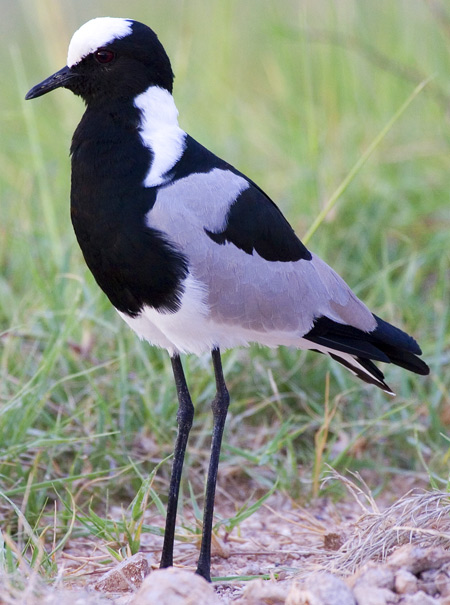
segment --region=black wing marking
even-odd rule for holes
[[[204,228],[207,235],[218,244],[229,242],[251,255],[254,250],[265,260],[286,262],[302,260],[311,260],[311,254],[299,239],[290,225],[276,205],[267,197],[265,193],[250,181],[250,187],[242,192],[233,203],[229,209],[225,228],[220,232],[212,232]]]
[[[303,338],[326,347],[331,350],[344,352],[354,356],[368,369],[363,360],[369,360],[382,361],[395,364],[417,374],[425,375],[429,374],[429,367],[416,355],[421,355],[420,347],[413,338],[401,330],[374,315],[378,326],[371,332],[364,332],[354,327],[338,323],[326,317],[321,317],[316,319],[313,327]]]

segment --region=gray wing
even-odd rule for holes
[[[340,323],[348,324],[364,331],[372,331],[376,326],[376,322],[371,312],[353,293],[347,285],[329,266],[313,254],[310,260],[302,259],[295,261],[269,261],[263,258],[255,251],[250,254],[230,242],[220,245],[207,236],[207,231],[216,232],[224,229],[230,207],[240,194],[253,185],[243,177],[228,170],[215,169],[208,173],[192,174],[159,190],[154,206],[147,216],[148,224],[166,234],[169,240],[179,247],[188,259],[190,273],[205,287],[211,319],[220,323],[240,326],[260,332],[289,332],[302,336],[312,328],[314,319],[324,316]]]

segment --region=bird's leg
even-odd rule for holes
[[[211,447],[211,453],[206,487],[205,502],[204,506],[202,539],[200,553],[196,573],[204,577],[207,581],[211,581],[210,573],[211,555],[211,547],[212,527],[216,484],[220,453],[223,432],[229,405],[229,394],[224,380],[220,354],[220,350],[216,348],[212,350],[212,357],[216,383],[216,395],[212,403],[213,419],[213,433]]]
[[[177,508],[181,476],[187,441],[192,424],[194,415],[194,409],[186,382],[185,376],[179,355],[171,356],[171,360],[179,404],[177,416],[178,432],[175,446],[171,478],[170,483],[164,539],[160,565],[161,569],[173,565],[173,553]]]

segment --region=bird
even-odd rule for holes
[[[71,220],[82,254],[98,285],[124,320],[140,338],[169,352],[178,399],[177,425],[160,567],[173,566],[174,539],[179,490],[185,451],[195,412],[179,355],[210,353],[217,391],[212,402],[213,425],[209,466],[206,481],[201,543],[196,572],[211,582],[211,540],[216,484],[222,438],[230,400],[221,364],[221,350],[257,343],[274,348],[282,345],[322,353],[337,361],[362,380],[393,394],[376,362],[391,363],[422,376],[429,374],[429,367],[418,357],[422,352],[414,338],[372,313],[338,274],[303,244],[277,206],[255,182],[197,142],[179,126],[173,91],[174,76],[168,55],[152,28],[131,18],[99,17],[86,22],[73,35],[68,46],[67,65],[29,90],[25,99],[33,99],[62,87],[83,98],[86,108],[71,142]]]

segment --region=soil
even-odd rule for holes
[[[79,538],[70,540],[57,560],[59,575],[51,588],[31,574],[24,594],[10,578],[4,578],[0,603],[47,603],[51,605],[110,603],[118,605],[140,605],[157,602],[164,605],[165,599],[150,592],[163,586],[168,605],[201,604],[199,594],[203,594],[206,603],[232,603],[238,605],[275,604],[284,605],[383,605],[388,602],[409,605],[450,605],[450,499],[446,493],[413,490],[394,502],[374,500],[364,485],[339,477],[347,486],[350,496],[334,504],[330,499],[320,499],[304,508],[284,495],[274,495],[254,513],[229,534],[220,529],[213,542],[212,573],[215,578],[213,594],[207,584],[190,586],[201,579],[193,574],[198,554],[198,545],[192,532],[185,531],[185,541],[176,541],[175,548],[174,571],[168,574],[166,570],[157,571],[162,539],[151,534],[142,534],[140,553],[117,565],[104,563],[112,559],[104,543]],[[151,516],[145,519],[146,524],[163,526],[163,519]],[[192,527],[195,521],[185,514],[185,527]],[[226,517],[230,512],[219,507],[218,514]],[[182,580],[176,576],[185,573]]]

